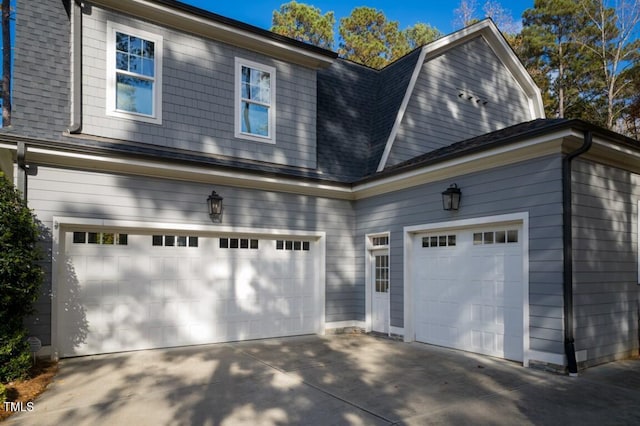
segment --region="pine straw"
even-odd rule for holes
[[[58,363],[47,359],[38,359],[36,363],[30,370],[26,379],[12,382],[5,384],[7,395],[7,402],[22,402],[24,407],[28,401],[34,401],[37,396],[41,394],[52,381],[58,370]],[[4,404],[0,404],[0,421],[6,419],[13,413],[4,410]]]

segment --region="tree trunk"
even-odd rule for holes
[[[11,59],[12,55],[11,46],[10,19],[11,15],[10,0],[2,0],[1,12],[2,14],[2,47],[3,53],[2,64],[3,68],[2,85],[2,123],[3,127],[7,127],[11,125]]]

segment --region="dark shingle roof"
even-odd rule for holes
[[[318,71],[317,138],[318,169],[323,173],[341,181],[352,181],[366,176],[375,171],[394,123],[421,50],[417,49],[380,71],[365,67],[346,60],[339,59],[331,67]]]

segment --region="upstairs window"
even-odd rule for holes
[[[107,114],[123,118],[128,118],[157,124],[161,124],[161,82],[162,60],[162,37],[150,33],[109,22],[107,26]]]
[[[275,143],[275,68],[242,59],[236,58],[235,62],[236,74],[236,81],[235,90],[236,96],[235,121],[235,137]]]

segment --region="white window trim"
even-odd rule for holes
[[[159,35],[113,22],[107,21],[107,33],[106,52],[107,56],[106,65],[106,115],[115,117],[136,120],[159,125],[162,124],[162,81],[163,37]],[[135,36],[155,43],[155,64],[153,94],[153,114],[149,115],[138,113],[116,110],[116,79],[115,46],[116,32],[120,32]]]
[[[266,143],[276,144],[276,71],[275,67],[268,66],[263,64],[237,57],[235,57],[235,75],[234,98],[235,105],[234,110],[234,133],[236,138],[244,139]],[[242,76],[241,70],[242,66],[253,68],[270,74],[270,95],[268,137],[242,132],[241,105],[241,80]]]

